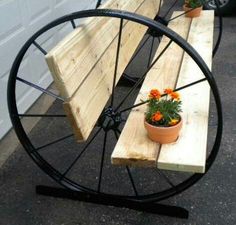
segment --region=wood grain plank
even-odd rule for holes
[[[164,169],[182,171],[204,173],[205,171],[207,139],[208,123],[209,107],[210,95],[210,88],[208,83],[204,82],[183,90],[181,92],[181,98],[183,103],[182,107],[183,111],[182,115],[183,119],[183,127],[179,138],[177,142],[172,144],[162,145],[157,164],[157,168]],[[201,16],[193,19],[188,39],[188,41],[197,51],[199,53],[210,68],[212,63],[213,37],[214,15],[214,11],[203,11]],[[177,85],[179,87],[203,78],[204,76],[199,68],[186,52],[184,56]]]
[[[94,18],[89,18],[87,22],[73,31],[46,55],[46,60],[53,77],[62,97],[65,98],[70,98],[79,87],[94,66],[107,49],[111,43],[117,36],[119,28],[119,21],[115,18],[99,17]],[[131,1],[123,0],[113,0],[108,4],[107,2],[106,6],[113,9],[119,9],[136,12],[144,0]]]
[[[145,105],[131,111],[127,121],[118,141],[112,154],[111,159],[113,164],[122,165],[143,166],[150,167],[156,167],[156,161],[159,153],[160,145],[157,144],[148,139],[143,123],[144,119],[144,113],[146,109]],[[141,99],[146,100],[148,93],[152,88],[157,88],[161,90],[167,87],[174,87],[176,83],[182,60],[183,54],[183,50],[173,42],[164,54],[147,75],[135,103],[140,103]],[[169,27],[186,39],[188,35],[191,22],[191,19],[183,17],[179,17],[179,18],[170,22]],[[155,59],[170,41],[167,37],[164,37],[156,53]],[[178,16],[181,12],[175,12],[172,17]]]
[[[117,36],[98,61],[96,65],[86,78],[81,84],[76,92],[70,100],[64,104],[65,109],[71,122],[78,141],[82,141],[86,140],[94,127],[98,118],[100,115],[111,94],[112,88],[113,78],[118,36]],[[116,83],[117,83],[132,56],[143,37],[147,29],[148,28],[138,23],[128,22],[123,28],[122,35],[120,53]],[[138,8],[137,13],[153,18],[157,14],[159,0],[145,0],[142,5]]]

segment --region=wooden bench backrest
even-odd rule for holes
[[[210,90],[209,85],[206,81],[185,89],[180,92],[181,96],[183,113],[182,112],[183,122],[183,127],[178,141],[174,143],[161,145],[151,141],[147,136],[143,123],[136,121],[144,121],[145,105],[134,109],[130,114],[114,150],[112,154],[112,163],[119,165],[127,165],[149,167],[157,167],[161,169],[190,172],[204,173],[205,169],[209,106],[210,96]],[[150,90],[154,88],[161,90],[165,88],[173,88],[180,87],[198,80],[204,78],[204,76],[199,68],[189,55],[185,51],[173,42],[164,54],[147,75],[136,100],[135,104],[140,103],[141,99],[146,99]],[[203,11],[199,18],[190,19],[182,16],[170,22],[168,26],[189,42],[198,52],[203,58],[211,69],[212,57],[214,17],[214,11]],[[156,58],[169,41],[168,37],[164,37],[161,42],[154,58]],[[183,12],[176,12],[172,15],[175,17]]]
[[[120,23],[120,19],[100,17],[101,18],[91,18],[86,22],[84,26],[78,28],[70,34],[55,47],[46,55],[46,60],[54,79],[56,85],[59,90],[62,97],[66,99],[64,106],[66,113],[69,118],[75,134],[78,141],[83,141],[87,139],[104,107],[111,94],[118,37]],[[121,76],[147,29],[147,28],[137,23],[129,22],[124,20],[121,43],[119,62],[117,74],[117,83]],[[107,8],[112,8],[135,12],[153,19],[158,12],[159,4],[159,0],[111,0],[104,6]]]

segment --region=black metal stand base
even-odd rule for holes
[[[147,203],[139,202],[128,199],[116,197],[115,196],[109,197],[105,195],[101,194],[93,194],[85,192],[79,191],[74,191],[66,189],[39,185],[40,186],[36,186],[36,193],[42,195],[55,197],[71,199],[72,200],[76,200],[93,203],[118,207],[122,207],[129,208],[134,210],[168,216],[172,217],[183,218],[187,219],[189,214],[187,210],[183,208],[175,206],[171,206],[162,204],[152,203]]]

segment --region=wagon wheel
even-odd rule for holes
[[[156,15],[155,20],[161,23],[166,26],[167,26],[169,22],[174,20],[181,16],[185,16],[186,13],[188,13],[188,12],[184,12],[176,17],[170,18],[170,16],[172,12],[178,10],[182,10],[182,6],[183,2],[182,0],[178,0],[168,1],[170,2],[160,0],[159,9],[157,16]],[[221,4],[220,0],[215,0],[214,3],[215,1],[214,7],[215,5],[215,11],[218,16],[218,20],[215,23],[215,28],[214,26],[215,33],[216,39],[215,37],[213,52],[213,57],[215,56],[220,46],[221,41],[222,37],[223,27],[223,20],[220,7],[221,7],[222,2]],[[131,76],[127,74],[124,74],[124,78],[130,83],[134,85],[138,78],[136,77]],[[153,44],[152,48],[155,49],[156,45],[155,44],[155,37],[153,36],[148,36],[148,38],[144,41],[148,41],[148,39],[152,39]],[[100,6],[101,4],[101,0],[98,0],[96,7],[96,8]],[[212,0],[205,0],[205,5],[207,6],[208,2],[212,2]],[[161,38],[161,34],[158,34],[157,38]],[[162,3],[167,6],[161,7]],[[204,7],[207,8],[209,8],[208,7]],[[165,4],[167,3],[168,5]]]
[[[115,196],[119,198],[129,199],[141,202],[153,202],[161,200],[180,193],[188,188],[202,178],[204,174],[188,174],[180,172],[169,172],[151,168],[142,169],[125,167],[115,167],[107,163],[107,156],[109,161],[111,152],[116,142],[113,137],[119,138],[119,133],[118,124],[122,130],[122,123],[125,123],[125,112],[129,112],[133,107],[138,107],[129,102],[132,93],[136,90],[148,71],[168,48],[171,42],[174,42],[190,55],[199,67],[205,76],[205,78],[186,85],[178,89],[180,91],[202,82],[208,82],[211,88],[217,112],[217,128],[213,146],[209,151],[206,164],[206,172],[209,170],[217,155],[220,145],[222,133],[222,112],[221,103],[216,83],[210,71],[205,63],[196,51],[183,39],[171,30],[159,23],[145,17],[130,13],[116,10],[89,10],[78,12],[64,16],[46,25],[32,36],[24,45],[18,54],[13,64],[10,74],[8,85],[8,104],[10,116],[16,133],[21,143],[34,162],[47,174],[59,184],[69,189],[77,191],[83,191],[89,193],[97,193],[103,196]],[[90,17],[100,17],[115,18],[121,21],[125,20],[141,24],[163,35],[168,37],[170,41],[160,54],[147,69],[147,70],[135,85],[124,90],[120,90],[119,87],[114,88],[109,102],[110,108],[124,117],[117,118],[119,119],[114,129],[106,129],[98,122],[97,126],[87,142],[83,144],[79,144],[72,138],[73,134],[58,137],[52,141],[45,140],[48,135],[44,136],[45,143],[37,147],[34,141],[34,137],[26,132],[22,123],[22,117],[39,117],[47,120],[46,123],[53,123],[54,130],[56,135],[64,130],[67,131],[66,124],[67,119],[63,113],[52,114],[48,113],[43,115],[39,114],[27,114],[19,112],[18,109],[16,86],[23,83],[37,89],[43,93],[57,99],[55,104],[60,106],[64,99],[52,92],[42,88],[33,82],[24,79],[20,77],[19,70],[23,59],[29,48],[33,46],[38,48],[42,53],[46,54],[46,51],[39,45],[38,41],[44,33],[62,24],[71,23],[74,28],[75,21]],[[119,62],[119,47],[113,54]],[[65,148],[63,144],[70,139],[70,149]],[[107,107],[99,118],[107,117]],[[42,136],[46,131],[45,128],[40,127]],[[122,35],[122,26],[120,26],[119,35],[120,39]],[[128,102],[127,106],[123,103]],[[97,141],[101,141],[100,145]]]

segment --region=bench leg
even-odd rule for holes
[[[146,203],[134,201],[129,199],[121,198],[113,196],[109,197],[98,193],[91,193],[80,191],[73,191],[68,189],[45,186],[39,185],[37,186],[36,187],[36,193],[42,195],[54,197],[65,198],[73,200],[77,200],[87,202],[93,203],[118,207],[122,207],[129,208],[134,210],[157,214],[162,215],[179,218],[183,218],[187,219],[189,214],[187,210],[183,208],[180,207],[161,204],[153,203]]]

